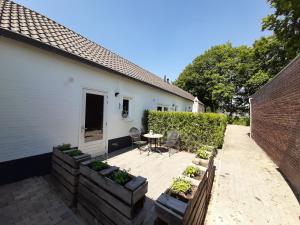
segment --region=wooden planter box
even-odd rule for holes
[[[91,161],[87,161],[80,165],[80,172],[78,198],[78,202],[80,206],[78,209],[82,216],[88,221],[98,221],[102,224],[114,224],[131,225],[140,224],[143,222],[146,213],[143,207],[148,186],[148,183],[146,179],[140,176],[136,177],[132,176],[131,180],[123,186],[105,176],[120,168],[112,166],[98,172],[91,169],[88,165]]]
[[[87,154],[72,157],[66,154],[67,153],[76,150],[76,148],[71,149],[66,151],[62,151],[56,148],[53,148],[52,161],[52,174],[54,178],[55,185],[61,192],[65,199],[67,204],[71,206],[75,205],[78,186],[79,172],[79,166],[81,162],[88,160],[92,157]]]

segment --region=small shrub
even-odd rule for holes
[[[65,151],[71,149],[71,144],[64,144],[64,143],[61,145],[57,145],[59,146],[55,147],[61,151]]]
[[[109,165],[108,164],[101,161],[94,161],[90,163],[89,166],[90,168],[96,171],[100,171],[104,169],[109,168]]]
[[[199,175],[200,171],[201,170],[197,167],[193,166],[188,166],[185,170],[183,174],[189,177],[194,177],[198,175]]]
[[[191,191],[192,187],[192,185],[191,181],[185,180],[187,179],[180,178],[176,178],[173,182],[171,188],[170,186],[170,191],[175,194],[183,193],[186,194]]]
[[[126,170],[116,170],[118,171],[115,171],[111,174],[110,178],[113,180],[117,183],[123,186],[124,185],[130,180],[130,176]]]
[[[197,157],[201,158],[202,159],[208,159],[209,158],[209,154],[204,150],[200,148],[196,153]]]
[[[72,157],[78,156],[84,154],[79,150],[75,150],[67,153],[66,154]]]

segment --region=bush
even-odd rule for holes
[[[130,180],[130,175],[126,172],[128,171],[122,170],[116,170],[118,171],[114,171],[111,175],[110,178],[116,182],[117,183],[123,186],[124,185]]]
[[[202,159],[208,159],[209,158],[209,154],[204,150],[200,148],[199,151],[198,149],[196,153],[197,157],[198,157]]]
[[[61,151],[65,151],[71,149],[71,144],[64,144],[64,143],[61,145],[57,145],[59,146],[55,147]]]
[[[72,157],[79,156],[79,155],[83,155],[83,153],[79,150],[75,150],[67,153],[66,154]]]
[[[250,118],[245,116],[240,117],[236,116],[234,118],[232,117],[228,117],[228,124],[240,125],[249,126],[250,126]]]
[[[100,171],[104,169],[109,168],[109,165],[108,164],[101,161],[97,161],[99,160],[95,161],[94,161],[89,164],[89,167],[94,170],[96,171]]]
[[[197,150],[200,151],[213,152],[216,148],[214,146],[204,145],[202,146]]]
[[[175,112],[169,112],[149,111],[148,130],[152,130],[156,133],[160,133],[166,136],[167,132],[174,129],[178,131],[180,135],[180,148],[183,150],[190,151],[194,152],[194,151],[203,145],[211,145],[221,147],[223,143],[224,134],[226,126],[227,120],[227,116],[222,114],[208,113]]]
[[[185,193],[185,194],[191,191],[192,185],[191,181],[185,180],[187,179],[180,178],[176,178],[173,182],[171,187],[170,190],[172,193],[176,194],[181,193]]]
[[[194,177],[198,175],[199,175],[200,171],[201,170],[197,167],[193,166],[188,166],[185,170],[183,174],[189,177]]]

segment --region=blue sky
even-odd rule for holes
[[[16,0],[14,1],[45,15],[63,25],[75,31],[146,69],[162,77],[165,75],[173,81],[193,59],[214,45],[230,42],[235,46],[240,45],[251,45],[257,39],[270,33],[261,31],[261,19],[273,11],[265,0],[146,0],[42,0]]]

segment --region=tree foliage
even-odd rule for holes
[[[242,46],[234,47],[229,43],[212,47],[201,55],[195,58],[192,63],[187,66],[175,82],[176,85],[188,91],[199,98],[202,102],[214,112],[218,110],[229,112],[231,114],[236,113],[242,113],[248,110],[248,99],[250,95],[254,93],[276,75],[288,62],[288,58],[287,53],[284,48],[284,44],[273,35],[268,37],[263,37],[255,42],[252,47]]]
[[[269,30],[274,31],[274,33],[279,40],[283,42],[288,54],[289,59],[294,58],[300,51],[300,0],[267,0],[275,10],[274,14],[269,15],[263,19],[262,28],[264,30]]]

